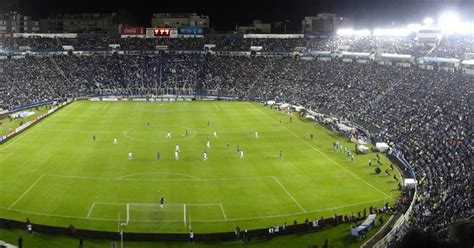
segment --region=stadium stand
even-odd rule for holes
[[[474,77],[463,74],[459,71],[450,72],[439,69],[427,70],[414,66],[407,67],[381,65],[373,61],[359,63],[332,56],[327,60],[295,58],[294,54],[289,53],[285,56],[257,56],[213,55],[203,52],[185,54],[176,51],[189,50],[204,51],[204,44],[216,44],[216,51],[249,51],[251,46],[262,46],[264,51],[282,52],[292,52],[297,46],[315,50],[335,52],[342,47],[347,51],[375,53],[377,49],[384,49],[389,52],[417,56],[427,55],[427,50],[415,47],[413,39],[403,38],[346,38],[334,36],[316,38],[280,39],[204,38],[179,39],[49,38],[1,38],[0,45],[5,49],[13,51],[27,45],[34,51],[62,51],[62,45],[72,45],[76,50],[109,51],[108,44],[120,44],[122,51],[139,51],[154,50],[157,45],[166,45],[171,50],[160,54],[140,54],[95,53],[90,56],[62,54],[13,58],[9,55],[0,60],[0,109],[6,110],[51,99],[112,94],[121,95],[154,95],[166,92],[176,93],[180,90],[201,94],[211,92],[221,95],[237,96],[244,99],[272,100],[300,105],[322,113],[347,119],[364,127],[370,131],[374,140],[388,143],[403,153],[406,159],[413,165],[419,180],[418,193],[413,210],[413,217],[403,230],[415,228],[438,233],[442,238],[447,236],[446,228],[457,220],[472,216],[473,196],[472,192],[473,110]],[[429,55],[463,59],[464,54],[473,51],[474,37],[450,37],[435,45]]]

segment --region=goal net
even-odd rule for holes
[[[160,204],[152,203],[127,203],[126,208],[126,222],[127,224],[135,222],[167,222],[178,223],[180,222],[186,224],[186,204],[165,204],[162,208]]]

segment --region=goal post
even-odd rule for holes
[[[186,204],[165,204],[161,208],[160,204],[154,203],[126,203],[126,223],[129,224],[135,222],[167,222],[174,223],[183,222],[186,227],[186,217]]]

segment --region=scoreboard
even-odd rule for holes
[[[161,37],[169,37],[171,33],[171,30],[168,28],[155,28],[154,31],[154,36]]]

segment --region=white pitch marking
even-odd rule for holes
[[[311,148],[319,153],[329,160],[334,164],[345,171],[361,181],[375,190],[380,193],[388,197],[390,197],[389,195],[382,191],[377,188],[362,178],[350,171],[345,168],[337,162],[321,151],[315,147],[311,144],[304,140],[293,132],[287,128],[283,125],[281,125],[281,126],[298,139],[302,142],[311,147]],[[268,118],[276,122],[278,121],[274,119],[264,112],[252,104],[251,103],[252,106],[262,113]]]
[[[273,176],[273,178],[287,194],[298,206],[303,212],[304,213],[306,213],[307,212],[293,196],[281,183],[277,178]]]
[[[193,178],[173,179],[143,179],[137,178],[139,179],[130,178],[132,179],[122,178],[104,177],[82,176],[59,175],[52,174],[43,174],[43,176],[57,177],[62,178],[84,179],[99,180],[107,180],[128,181],[201,181],[221,181],[242,180],[249,180],[260,179],[273,178],[273,176],[248,177],[225,178],[196,178],[198,179]]]
[[[201,179],[199,178],[194,176],[183,174],[176,173],[158,172],[148,172],[146,173],[140,173],[132,174],[118,177],[115,179],[124,179],[124,178],[136,176],[141,175],[155,174],[172,175],[176,175],[180,176],[187,177],[194,179]]]
[[[94,208],[96,203],[94,202],[93,202],[90,208],[86,217],[87,218],[89,218],[93,210],[93,208]]]
[[[119,219],[103,218],[88,218],[81,216],[60,215],[21,210],[15,209],[11,209],[0,207],[0,209],[5,210],[21,213],[37,215],[41,216],[45,216],[65,218],[81,219],[85,220],[106,221],[116,221]],[[266,216],[262,216],[242,218],[238,218],[223,220],[224,219],[208,220],[194,220],[192,221],[205,223],[214,222],[239,221],[274,218],[302,215],[304,213],[299,212],[295,213],[291,213],[278,215]],[[358,206],[365,204],[384,201],[386,199],[377,199],[379,200],[374,200],[355,204],[345,205],[337,207],[308,211],[305,213],[312,213],[331,210],[335,210],[349,207]],[[134,220],[134,222],[155,223],[174,223],[183,222],[180,220],[159,220],[161,221],[153,220]],[[125,204],[116,204],[119,205],[127,205]],[[210,204],[213,205],[219,205],[217,204]]]
[[[227,216],[226,215],[222,204],[219,204],[220,207],[225,221],[227,221]]]
[[[186,204],[183,204],[183,216],[184,226],[186,227],[187,226],[186,219]]]
[[[14,206],[27,194],[35,187],[38,182],[42,180],[42,179],[45,175],[44,174],[40,176],[26,191],[21,194],[17,200],[10,205],[8,209],[10,209]]]
[[[216,109],[218,111],[220,111],[220,109],[214,102],[213,105]]]

